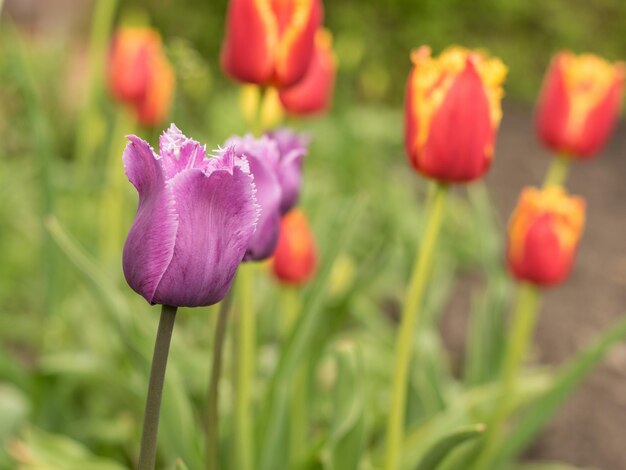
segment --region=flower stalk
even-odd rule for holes
[[[226,333],[227,322],[232,303],[233,295],[231,290],[227,295],[220,305],[216,327],[213,349],[212,365],[207,402],[207,424],[205,449],[206,453],[205,458],[207,470],[217,470],[219,467],[218,463],[219,441],[219,384],[221,373],[223,352]]]
[[[252,469],[253,447],[253,437],[252,433],[254,420],[252,406],[252,387],[254,376],[256,329],[256,321],[252,301],[252,287],[253,277],[252,266],[242,266],[239,272],[237,285],[238,293],[238,318],[236,331],[237,365],[236,379],[237,389],[235,400],[235,416],[236,422],[235,445],[235,453],[238,461],[237,468],[243,470],[248,470]]]
[[[434,195],[425,233],[416,260],[403,308],[400,328],[396,345],[392,390],[391,405],[387,428],[387,444],[384,470],[397,470],[404,434],[404,423],[408,375],[411,356],[411,347],[417,323],[421,310],[425,289],[430,273],[435,250],[444,212],[447,189],[446,185],[439,183]]]
[[[520,283],[517,300],[509,332],[508,345],[504,359],[500,384],[500,391],[493,416],[488,425],[484,447],[478,457],[474,470],[484,470],[492,468],[492,460],[501,443],[503,427],[510,412],[518,375],[533,334],[539,309],[540,296],[537,287],[530,283]]]
[[[172,333],[176,316],[177,308],[163,304],[159,323],[153,356],[146,403],[143,426],[138,470],[154,470],[156,458],[158,427],[159,427],[160,409],[164,380]]]
[[[570,159],[563,155],[558,155],[553,158],[546,175],[544,182],[544,188],[548,188],[550,186],[563,186],[565,183],[569,169],[570,163]]]

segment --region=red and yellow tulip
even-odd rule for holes
[[[274,86],[280,88],[293,85],[304,77],[314,51],[314,38],[322,20],[322,7],[321,0],[231,0],[228,7],[226,32],[221,55],[221,65],[226,74],[239,81],[253,84]]]
[[[437,57],[432,57],[430,47],[423,46],[412,53],[411,58],[414,65],[408,80],[405,107],[405,146],[410,162],[421,174],[439,181],[451,183],[471,181],[479,178],[488,170],[493,158],[497,130],[502,117],[501,102],[503,94],[503,83],[508,69],[499,59],[490,57],[484,53],[455,46],[446,49]]]
[[[574,158],[590,158],[597,154],[606,143],[615,125],[621,105],[626,68],[622,63],[612,64],[595,55],[589,54],[575,55],[570,52],[561,52],[554,57],[546,75],[542,91],[537,105],[536,120],[537,131],[540,138],[547,147],[555,152]]]
[[[315,39],[315,50],[304,78],[292,87],[280,90],[279,97],[284,108],[289,114],[298,115],[310,115],[320,113],[328,109],[331,103],[337,67],[337,60],[332,48],[332,35],[328,30],[322,29],[317,32]]]
[[[175,86],[174,72],[165,55],[159,34],[155,30],[148,28],[140,28],[122,27],[116,33],[113,39],[109,55],[108,72],[108,85],[113,96],[120,101],[132,107],[139,122],[144,125],[153,126],[163,121],[169,111]]]
[[[582,198],[568,195],[562,187],[552,186],[546,189],[526,188],[522,193],[509,223],[507,256],[509,267],[516,278],[541,286],[548,286],[560,283],[566,278],[571,270],[585,221],[585,203]]]

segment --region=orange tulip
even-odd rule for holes
[[[164,120],[170,108],[175,85],[174,73],[164,53],[160,36],[155,30],[148,28],[141,28],[121,27],[116,33],[113,39],[109,55],[108,72],[108,84],[111,92],[116,99],[131,106],[135,112],[138,120],[143,125],[152,126],[158,124]]]
[[[569,52],[561,52],[554,57],[547,73],[537,107],[536,124],[539,137],[547,147],[556,152],[575,158],[590,158],[597,154],[606,143],[614,127],[621,105],[626,69],[623,63],[612,64],[597,56],[589,54],[575,55]]]
[[[405,107],[405,148],[410,161],[418,171],[428,177],[444,182],[466,182],[480,178],[488,169],[492,161],[497,131],[502,116],[501,101],[503,94],[502,84],[508,70],[499,59],[489,57],[484,53],[459,47],[451,47],[445,50],[437,57],[432,57],[430,47],[422,46],[410,55],[414,66],[408,80]]]
[[[315,50],[304,78],[292,87],[280,90],[279,96],[283,106],[288,113],[296,115],[308,115],[323,112],[329,107],[332,97],[337,66],[336,58],[332,48],[332,36],[329,31],[322,29],[317,32],[315,39]]]
[[[563,281],[571,270],[585,221],[585,202],[581,197],[568,196],[561,187],[553,186],[542,190],[531,188],[524,189],[509,223],[507,256],[509,267],[516,278],[542,286],[554,285]]]
[[[272,261],[272,270],[277,279],[287,284],[301,285],[308,281],[316,269],[317,257],[315,241],[306,217],[302,211],[295,209],[286,214],[281,221],[279,241]]]
[[[315,33],[321,24],[322,16],[322,7],[321,0],[230,0],[227,18],[226,33],[222,49],[221,60],[222,67],[226,74],[239,81],[261,85],[269,85],[279,87],[291,86],[303,78],[313,54]]]

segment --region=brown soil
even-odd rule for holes
[[[564,286],[545,292],[541,315],[535,337],[535,358],[542,363],[559,364],[569,359],[595,336],[626,312],[626,129],[621,124],[606,150],[594,161],[577,163],[571,170],[567,185],[571,192],[584,196],[587,201],[587,223],[574,272]],[[581,467],[614,470],[626,469],[626,446],[623,441],[626,428],[626,343],[617,347],[564,405],[557,417],[527,454],[531,460],[557,460]],[[540,185],[551,156],[535,139],[531,109],[508,106],[500,134],[495,162],[487,183],[502,221],[506,221],[523,186],[531,184]],[[447,344],[458,361],[463,347],[470,289],[477,283],[473,278],[460,281],[455,297],[442,323]]]

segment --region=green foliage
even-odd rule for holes
[[[302,205],[310,217],[319,247],[320,269],[314,281],[302,291],[303,311],[286,341],[278,340],[279,289],[263,274],[255,281],[255,307],[259,323],[257,373],[253,386],[256,453],[259,469],[291,468],[336,470],[378,468],[382,458],[397,318],[424,223],[426,184],[408,169],[403,152],[401,103],[410,47],[429,42],[436,51],[453,42],[489,48],[510,65],[509,94],[532,100],[550,54],[558,48],[590,49],[613,58],[626,54],[626,41],[621,33],[626,8],[609,0],[595,2],[552,0],[540,3],[517,0],[442,1],[366,0],[359,2],[326,1],[326,16],[342,63],[334,113],[320,120],[289,123],[312,134],[313,144],[305,166],[306,180]],[[120,269],[120,245],[111,252],[102,247],[114,237],[108,220],[132,220],[135,195],[125,189],[120,215],[105,212],[111,193],[109,174],[123,137],[113,133],[116,107],[106,95],[97,96],[93,132],[102,143],[86,155],[75,155],[77,131],[82,115],[77,103],[65,97],[67,67],[73,57],[57,44],[34,44],[4,25],[0,32],[0,204],[2,272],[0,296],[0,468],[115,470],[135,465],[157,313],[127,287]],[[483,443],[476,423],[486,422],[496,398],[511,285],[502,265],[502,223],[496,217],[484,185],[478,184],[452,194],[419,330],[414,335],[402,469],[464,469],[465,458]],[[226,1],[170,0],[124,2],[123,10],[142,6],[164,35],[179,83],[172,119],[189,135],[215,148],[231,134],[247,130],[237,110],[236,87],[222,79],[217,62]],[[202,469],[203,420],[215,309],[198,309],[179,313],[163,399],[158,468]],[[497,459],[509,469],[575,387],[626,333],[623,320],[556,372],[529,365],[517,379],[512,401],[512,426]],[[476,273],[481,285],[470,314],[465,361],[460,370],[451,364],[438,327],[460,272]],[[233,463],[233,369],[237,361],[227,340],[221,395],[220,462]],[[289,456],[294,381],[304,375],[304,448]],[[138,133],[156,143],[156,131],[142,130]],[[610,41],[600,41],[594,33],[601,26]],[[558,469],[567,467],[526,465],[518,468]]]

